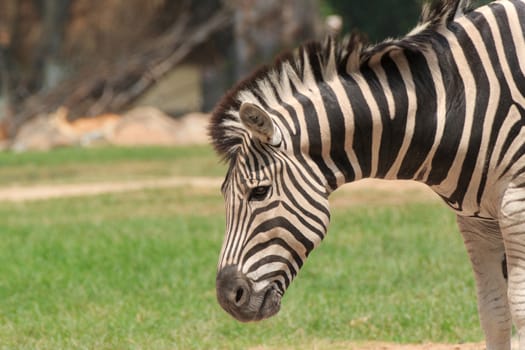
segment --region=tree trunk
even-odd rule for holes
[[[320,31],[320,16],[318,11],[317,0],[226,0],[227,4],[234,9],[235,61],[235,75],[238,80],[247,74],[260,64],[270,62],[276,53],[284,49],[289,49],[306,40],[318,39]]]
[[[12,64],[11,53],[11,49],[13,33],[16,21],[16,17],[18,6],[17,0],[3,0],[0,4],[0,124],[5,125],[10,117],[13,115],[13,73],[14,69]]]
[[[41,44],[37,51],[35,58],[35,65],[34,78],[38,80],[35,85],[43,89],[49,89],[55,87],[64,77],[66,68],[60,58],[60,53],[65,29],[67,22],[71,0],[43,0],[42,6],[43,26],[41,36]]]
[[[230,82],[230,75],[225,62],[217,62],[212,65],[206,65],[201,68],[201,91],[202,97],[201,110],[204,112],[210,112],[215,106],[227,89]]]

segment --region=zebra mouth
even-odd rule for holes
[[[269,287],[262,291],[263,295],[262,300],[260,307],[253,320],[253,321],[257,321],[265,319],[270,317],[278,313],[280,309],[282,296],[281,292],[277,289],[275,285],[270,285]]]
[[[231,315],[238,320],[243,322],[258,321],[273,316],[279,311],[283,293],[275,282],[271,282],[268,286],[258,291],[253,290],[254,282],[249,279],[234,266],[228,266],[219,271],[216,280],[216,285],[217,297],[220,305]]]
[[[259,321],[272,316],[278,312],[281,307],[281,298],[283,294],[275,282],[271,282],[268,286],[258,291],[253,290],[254,282],[238,271],[235,266],[228,266],[218,272],[216,284],[217,292],[217,299],[222,308],[239,321],[244,322]]]

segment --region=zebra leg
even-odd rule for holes
[[[520,350],[525,350],[525,187],[519,181],[523,182],[523,177],[509,185],[503,196],[500,215],[500,226],[506,251],[508,276],[508,295],[511,314],[519,336]]]
[[[498,349],[510,349],[512,324],[507,297],[507,285],[502,268],[502,262],[504,258],[504,247],[498,222],[458,216],[457,220],[469,256],[476,280],[478,303],[478,309],[481,325],[485,335],[487,350]]]

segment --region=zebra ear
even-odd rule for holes
[[[246,102],[241,105],[240,112],[240,118],[244,126],[256,137],[262,142],[275,146],[280,146],[282,139],[282,135],[279,129],[272,120],[269,114],[256,105]]]

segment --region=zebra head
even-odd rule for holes
[[[229,163],[229,169],[222,187],[226,210],[226,232],[220,256],[216,281],[217,298],[221,306],[239,321],[257,321],[271,316],[279,312],[281,298],[309,254],[321,241],[325,234],[329,220],[327,193],[325,186],[307,158],[302,154],[300,144],[292,138],[281,111],[263,105],[254,100],[244,101],[238,96],[226,98],[215,112],[210,127],[210,134],[215,148]]]

